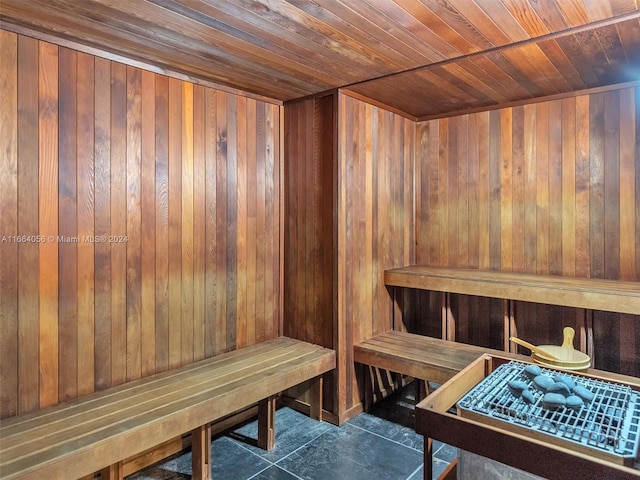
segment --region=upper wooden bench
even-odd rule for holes
[[[391,286],[530,302],[640,315],[640,282],[628,282],[547,275],[536,275],[517,273],[412,265],[404,267],[386,270],[384,274],[384,284]],[[419,379],[443,383],[485,353],[513,356],[505,352],[419,335],[390,331],[366,340],[354,346],[354,358],[356,362],[408,375]]]
[[[542,275],[455,268],[432,267],[417,265],[386,270],[384,274],[384,283],[389,286],[393,286],[522,301],[640,315],[640,282],[634,282],[550,275]]]
[[[275,395],[308,380],[315,379],[311,412],[317,418],[321,418],[321,375],[335,368],[335,352],[309,343],[282,337],[211,358],[180,368],[128,383],[35,412],[3,420],[0,429],[0,476],[3,480],[24,479],[79,478],[100,471],[103,478],[123,478],[122,460],[192,431],[193,479],[210,479],[210,423],[258,403],[259,419],[258,444],[263,448],[271,448],[274,443]]]

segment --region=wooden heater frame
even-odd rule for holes
[[[620,480],[640,479],[640,471],[628,466],[617,464],[603,458],[546,441],[534,436],[500,427],[495,424],[482,422],[455,414],[450,411],[461,398],[499,366],[512,360],[502,356],[485,354],[457,374],[416,406],[416,431],[425,437],[424,464],[424,479],[432,480],[432,440],[436,439],[448,444],[551,480],[582,479],[601,480],[606,477]],[[640,379],[590,369],[587,373],[573,373],[597,380],[620,383],[640,392]]]

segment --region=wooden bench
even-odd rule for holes
[[[431,337],[392,330],[366,340],[354,346],[354,362],[406,375],[425,382],[431,381],[440,384],[444,383],[484,354],[496,354],[517,356],[500,351]],[[368,377],[365,381],[365,408],[368,408],[372,395],[369,389],[372,383]],[[424,395],[420,394],[418,400]]]
[[[384,282],[386,286],[445,292],[442,323],[443,337],[451,339],[455,338],[454,326],[448,317],[450,301],[449,294],[460,294],[496,298],[506,301],[521,301],[630,314],[640,314],[640,282],[628,282],[547,275],[540,275],[467,269],[411,265],[384,271]],[[525,359],[514,353],[474,346],[462,343],[392,330],[354,345],[354,360],[358,363],[399,373],[427,382],[444,383],[486,354],[511,359]],[[508,340],[511,334],[512,319],[505,315],[505,350],[511,349]],[[365,410],[373,395],[371,390],[372,380],[365,378]],[[431,478],[430,463],[425,462],[425,478]],[[420,401],[428,391],[420,389],[415,397]],[[431,454],[431,442],[429,438],[426,450]],[[452,477],[451,471],[442,476]],[[455,468],[455,461],[450,464]]]
[[[210,479],[210,448],[211,422],[258,403],[258,446],[267,449],[273,447],[275,439],[274,421],[276,397],[280,392],[314,378],[311,415],[321,420],[322,375],[336,367],[335,351],[304,342],[282,337],[102,391],[32,413],[3,420],[0,429],[0,475],[3,480],[23,479],[80,478],[99,471],[102,478],[123,479],[123,460],[181,435],[192,432],[193,479]]]
[[[384,271],[384,283],[388,286],[488,297],[509,300],[522,301],[631,314],[640,314],[640,282],[630,282],[551,275],[538,275],[510,272],[486,271],[471,269],[411,265]],[[505,351],[493,350],[455,342],[395,331],[391,331],[374,337],[354,346],[354,358],[356,362],[411,376],[419,379],[443,383],[485,353],[511,356],[509,340],[512,320],[505,316]],[[443,337],[454,340],[453,328],[446,313],[448,309],[445,301],[442,321]]]
[[[384,271],[384,285],[495,298],[580,308],[630,314],[640,314],[640,282],[636,282],[551,275],[543,275],[455,268],[435,267],[413,265]]]

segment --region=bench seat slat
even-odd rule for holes
[[[207,372],[222,365],[231,364],[237,361],[244,361],[247,356],[258,355],[262,352],[270,353],[277,349],[296,344],[296,341],[286,337],[280,337],[273,340],[230,352],[185,366],[156,374],[152,376],[136,380],[88,395],[71,400],[61,404],[15,417],[4,419],[0,425],[0,438],[4,439],[9,438],[13,431],[19,431],[39,425],[45,425],[57,420],[67,420],[79,409],[89,410],[113,403],[113,397],[120,395],[135,395],[141,388],[145,391],[153,389],[157,386],[161,388],[172,383],[187,372],[193,376],[202,371]]]
[[[443,267],[436,267],[421,265],[410,265],[404,267],[385,270],[384,283],[389,286],[402,287],[512,300],[632,314],[640,313],[640,282],[575,277],[556,275],[545,275]]]
[[[359,363],[396,372],[424,380],[428,380],[443,383],[481,356],[486,353],[498,353],[502,355],[511,355],[504,352],[491,349],[414,334],[392,330],[366,340],[354,346],[354,360]]]
[[[384,337],[375,337],[360,344],[359,349],[366,349],[378,353],[405,358],[409,361],[422,362],[433,362],[437,364],[444,364],[457,363],[465,366],[471,361],[473,361],[483,354],[487,353],[487,349],[477,348],[473,346],[460,343],[425,337],[423,342],[416,342],[405,336],[400,337],[390,336]]]
[[[264,347],[241,349],[228,356],[238,369],[228,371],[219,377],[216,372],[225,365],[225,360],[215,356],[211,361],[217,366],[211,369],[211,379],[202,378],[202,361],[194,367],[198,379],[193,386],[162,395],[157,392],[171,391],[171,383],[159,388],[155,379],[151,379],[152,392],[146,396],[137,391],[144,388],[144,382],[139,382],[133,390],[128,388],[100,394],[101,401],[108,397],[117,407],[119,402],[124,405],[121,410],[115,409],[113,415],[94,419],[86,418],[83,402],[76,402],[75,408],[84,413],[76,418],[78,423],[60,434],[53,432],[47,438],[48,447],[41,443],[38,449],[33,447],[34,438],[32,431],[41,431],[42,425],[35,421],[35,430],[28,428],[19,434],[14,432],[12,438],[20,447],[14,447],[3,440],[0,452],[0,469],[3,479],[77,478],[107,466],[246,407],[335,368],[335,353],[330,350],[303,342],[278,341],[262,342],[275,345],[271,362]],[[128,402],[128,396],[134,392],[146,403],[139,407]],[[169,375],[175,381],[180,381],[180,377],[191,375],[188,367]],[[66,405],[59,408],[67,413],[75,411]],[[252,361],[256,352],[262,359],[257,363]],[[29,420],[37,420],[37,415],[31,415]],[[104,404],[98,402],[99,407],[104,409]],[[12,425],[19,423],[15,418]]]
[[[126,414],[125,408],[141,408],[144,402],[158,400],[172,394],[186,395],[189,388],[194,389],[205,388],[203,382],[223,382],[226,377],[239,375],[243,369],[254,368],[262,364],[271,365],[278,357],[286,358],[298,351],[299,345],[292,344],[279,346],[265,351],[259,351],[249,357],[234,356],[226,362],[217,362],[213,365],[202,364],[193,369],[184,370],[178,375],[171,375],[170,380],[159,382],[152,378],[148,384],[135,389],[122,389],[96,402],[92,401],[76,404],[70,407],[64,406],[61,410],[37,422],[33,418],[23,423],[17,423],[2,430],[2,440],[15,445],[17,440],[12,437],[17,434],[23,436],[27,430],[32,438],[40,438],[50,432],[60,433],[66,430],[75,429],[85,421],[93,423],[102,418]],[[10,449],[2,450],[6,455]],[[31,449],[34,443],[29,443]]]
[[[177,409],[179,404],[189,409],[190,404],[203,395],[219,396],[227,388],[231,389],[236,388],[238,378],[250,381],[259,381],[261,376],[266,375],[280,365],[290,368],[297,362],[303,362],[315,353],[307,349],[301,350],[296,346],[277,350],[280,356],[260,358],[259,362],[252,364],[249,359],[232,369],[206,376],[200,374],[195,380],[185,374],[184,379],[159,391],[155,390],[141,394],[133,398],[123,395],[111,404],[108,414],[91,416],[91,410],[84,415],[70,419],[69,425],[61,425],[56,424],[33,431],[23,431],[18,438],[13,438],[14,444],[3,450],[3,458],[11,459],[49,448],[51,444],[62,444],[99,430],[119,425],[124,418],[131,423],[140,416],[162,409],[169,411]]]
[[[382,357],[393,357],[402,358],[406,363],[426,364],[443,367],[462,368],[479,357],[482,353],[458,351],[447,351],[447,346],[440,346],[430,345],[428,350],[420,350],[414,347],[381,343],[373,341],[362,346],[362,351]]]

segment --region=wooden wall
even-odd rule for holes
[[[285,153],[284,181],[285,187],[284,244],[284,279],[283,326],[285,335],[333,348],[334,344],[333,327],[336,317],[336,270],[337,238],[335,226],[336,195],[335,124],[335,95],[322,97],[289,104],[285,108]]]
[[[383,270],[414,263],[414,241],[413,180],[415,124],[406,118],[340,93],[338,117],[338,286],[338,332],[342,340],[340,360],[342,367],[339,385],[341,407],[345,412],[360,405],[360,392],[358,392],[352,356],[352,345],[393,327],[393,302],[383,281]]]
[[[276,336],[280,329],[280,125],[281,107],[205,88],[0,30],[0,120],[0,238],[0,415],[4,418]]]
[[[417,127],[416,180],[416,262],[422,264],[640,281],[640,89],[626,88],[552,101],[419,123]],[[518,303],[510,306],[518,335],[535,343],[561,342],[563,325],[575,325],[583,347],[589,347],[589,334],[593,335],[592,353],[599,368],[640,376],[640,316],[620,315]],[[479,299],[458,297],[452,303],[457,322],[457,339],[484,344],[501,336],[501,313],[488,314],[477,314]],[[494,332],[490,340],[485,336],[488,331]]]
[[[345,95],[338,94],[289,104],[285,108],[285,159],[286,185],[284,326],[286,334],[332,346],[338,353],[336,379],[328,387],[332,396],[333,412],[341,422],[361,409],[361,401],[352,354],[352,344],[392,328],[393,302],[383,282],[383,270],[413,261],[413,121]]]
[[[384,269],[415,263],[619,279],[640,280],[640,91],[630,88],[415,124],[410,120],[342,93],[286,106],[284,176],[280,169],[281,107],[216,91],[0,30],[0,90],[0,174],[0,416],[11,416],[284,333],[336,348],[339,367],[328,389],[331,409],[342,420],[361,407],[351,345],[394,326],[437,335],[442,301],[440,295],[404,293],[395,305],[383,281]],[[640,318],[518,303],[505,306],[503,302],[456,296],[450,304],[458,339],[500,348],[504,314],[512,315],[518,335],[538,343],[557,341],[562,324],[575,324],[586,347],[592,334],[597,367],[639,375]]]
[[[334,328],[337,312],[336,256],[337,252],[337,237],[335,227],[336,195],[336,169],[335,150],[336,142],[335,113],[336,107],[334,94],[289,104],[285,108],[284,130],[285,134],[284,197],[284,253],[283,330],[285,335],[331,348],[335,348]],[[336,413],[335,371],[325,375],[323,409]],[[303,387],[297,392],[290,392],[294,397],[303,401],[308,400]]]

